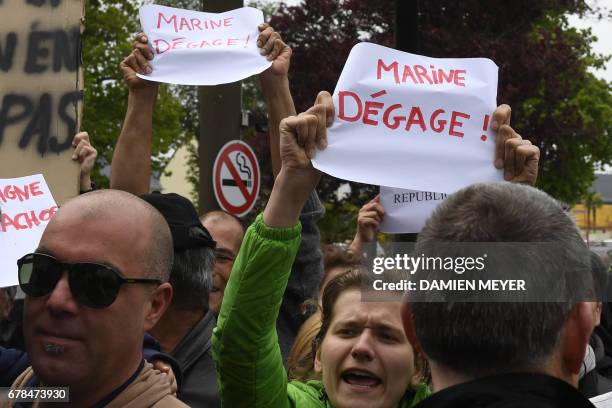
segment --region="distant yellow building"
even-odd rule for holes
[[[189,149],[186,142],[177,150],[165,169],[165,170],[170,172],[170,176],[162,175],[160,181],[162,191],[166,193],[172,192],[183,196],[191,200],[192,198],[193,187],[189,182],[187,178],[188,174],[188,165]],[[197,141],[193,139],[188,143],[191,143],[197,151]],[[197,209],[198,203],[194,203]]]
[[[573,207],[571,211],[575,218],[577,224],[585,236],[588,228],[593,240],[612,239],[612,174],[598,174],[596,179],[590,190],[600,195],[602,201],[602,205],[593,209],[589,212],[584,204],[579,204]]]

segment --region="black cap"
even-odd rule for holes
[[[209,247],[215,249],[216,243],[211,237],[208,231],[202,224],[199,219],[196,209],[190,201],[184,197],[174,193],[163,194],[158,192],[152,192],[154,193],[142,195],[141,198],[146,201],[158,210],[163,216],[169,225],[173,240],[173,244],[175,252],[182,251],[190,248]]]

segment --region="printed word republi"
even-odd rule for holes
[[[394,198],[394,204],[401,203],[413,202],[414,201],[418,202],[425,201],[440,201],[444,200],[448,195],[445,193],[415,191],[411,192],[399,193],[393,194]]]

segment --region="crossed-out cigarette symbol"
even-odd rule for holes
[[[252,184],[252,172],[250,167],[248,164],[247,157],[239,151],[236,155],[236,162],[239,172],[247,177],[246,179],[242,178],[241,179],[245,186],[250,188]],[[236,179],[229,177],[231,178],[222,178],[222,186],[227,186],[238,187]]]

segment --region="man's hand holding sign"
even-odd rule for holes
[[[540,153],[538,148],[531,144],[530,140],[525,140],[510,127],[511,110],[508,105],[501,105],[495,111],[492,116],[491,130],[495,132],[495,151],[494,166],[504,172],[504,179],[507,181],[531,185],[535,185],[537,178]],[[380,231],[388,233],[417,233],[421,231],[427,218],[440,202],[445,199],[447,194],[443,193],[412,190],[380,186],[380,203],[387,211],[380,225]]]
[[[538,149],[522,138],[510,127],[510,108],[504,104],[494,111],[497,87],[497,67],[488,59],[437,59],[414,55],[367,43],[360,43],[353,48],[334,92],[334,100],[338,113],[333,125],[329,130],[329,148],[319,154],[313,162],[318,169],[343,179],[404,189],[411,188],[415,192],[434,191],[438,193],[450,193],[475,182],[505,180],[533,184],[537,175]],[[389,218],[394,212],[386,206],[385,194],[383,190],[380,198]],[[429,216],[430,209],[420,214],[423,221]],[[419,232],[405,229],[397,232]]]
[[[128,107],[121,134],[113,155],[111,177],[111,188],[128,191],[134,194],[144,194],[148,192],[151,167],[151,148],[153,128],[153,112],[160,83],[154,81],[149,74],[156,70],[153,64],[155,55],[148,36],[142,32],[136,35],[132,51],[119,65],[125,82],[129,89]],[[259,33],[254,42],[258,48],[258,58],[266,62],[270,67],[259,74],[268,107],[271,134],[276,130],[276,136],[271,138],[271,142],[278,150],[278,126],[273,125],[288,116],[296,114],[289,90],[287,74],[291,55],[291,50],[268,24],[263,23],[254,27]],[[215,58],[210,55],[204,58]]]

